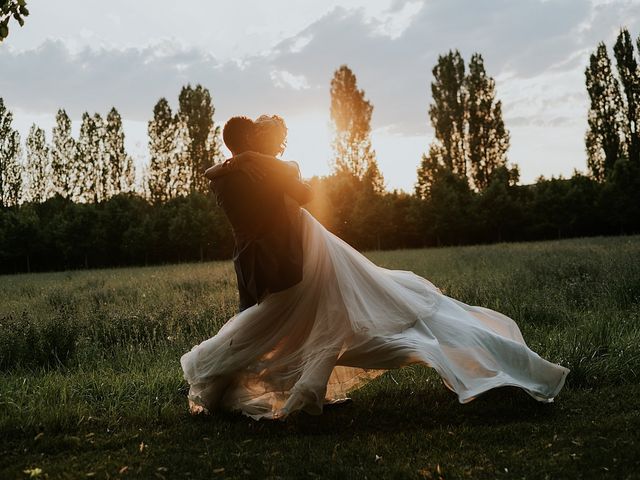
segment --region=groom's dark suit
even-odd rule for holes
[[[240,311],[260,302],[265,295],[287,289],[298,283],[302,278],[302,248],[300,206],[286,192],[300,187],[302,183],[294,177],[286,178],[267,177],[263,181],[255,182],[240,170],[235,170],[212,180],[211,187],[214,192],[218,203],[223,209],[232,226],[236,244],[233,256],[240,296]]]

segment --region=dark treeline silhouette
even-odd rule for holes
[[[440,56],[433,70],[432,101],[428,111],[435,135],[418,168],[415,192],[386,191],[370,138],[373,107],[357,84],[356,75],[346,66],[339,67],[331,82],[331,117],[334,128],[332,175],[311,180],[316,196],[306,208],[335,233],[358,249],[388,249],[550,239],[584,236],[640,233],[640,79],[636,49],[640,50],[640,38],[635,46],[627,29],[621,30],[614,48],[615,69],[604,44],[597,47],[586,70],[586,87],[591,102],[585,139],[588,174],[575,173],[571,178],[539,178],[534,185],[519,185],[518,167],[508,163],[509,133],[503,120],[494,80],[486,73],[482,56],[474,53],[467,65],[457,50]],[[233,242],[229,225],[210,194],[201,172],[221,159],[219,127],[213,122],[213,102],[206,88],[186,85],[180,93],[175,114],[165,98],[156,103],[148,129],[150,161],[134,186],[134,165],[125,150],[121,117],[115,108],[106,115],[84,113],[78,139],[71,136],[71,121],[63,109],[58,111],[50,145],[43,130],[33,125],[23,148],[10,113],[0,97],[0,273],[150,264],[230,258]]]

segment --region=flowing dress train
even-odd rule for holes
[[[429,281],[411,272],[385,269],[374,264],[346,243],[328,231],[304,209],[300,209],[303,233],[303,280],[292,288],[267,296],[264,301],[234,316],[212,337],[195,346],[180,358],[184,376],[190,386],[188,397],[191,411],[238,410],[253,418],[282,418],[297,410],[320,415],[324,404],[345,399],[347,393],[389,370],[420,362],[434,368],[463,404],[490,389],[507,385],[520,387],[538,401],[551,402],[563,386],[569,369],[545,360],[528,348],[516,323],[507,316],[486,308],[467,305],[443,294]]]

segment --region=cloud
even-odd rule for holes
[[[361,9],[335,8],[264,54],[257,54],[233,61],[220,61],[204,50],[174,41],[165,41],[134,48],[85,48],[71,50],[64,42],[49,40],[37,48],[19,52],[0,48],[0,92],[9,104],[26,112],[38,114],[64,107],[76,118],[84,111],[105,111],[114,104],[129,120],[149,120],[155,101],[164,96],[174,103],[182,84],[199,82],[211,90],[219,118],[238,113],[252,115],[267,112],[295,115],[310,110],[329,112],[329,82],[336,68],[347,63],[356,74],[360,86],[374,105],[374,128],[405,135],[424,135],[429,131],[427,108],[430,101],[431,71],[439,55],[457,47],[466,59],[475,51],[483,53],[488,72],[497,79],[498,97],[503,100],[505,115],[519,124],[569,121],[584,108],[586,96],[581,75],[588,55],[600,40],[611,41],[621,24],[627,24],[635,36],[640,32],[640,5],[627,1],[602,4],[579,0],[530,0],[515,2],[511,0],[488,0],[481,2],[458,0],[432,0],[428,2],[394,2],[382,16],[370,17]]]

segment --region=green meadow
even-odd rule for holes
[[[192,417],[188,413],[179,358],[186,350],[214,334],[234,314],[237,301],[232,263],[224,262],[7,276],[0,276],[0,478],[204,478],[532,478],[640,478],[640,236],[367,253],[373,261],[387,268],[411,270],[431,280],[449,296],[503,312],[517,321],[529,346],[543,357],[572,369],[564,388],[552,404],[538,403],[518,388],[502,388],[491,391],[462,406],[431,369],[419,365],[389,372],[352,394],[353,403],[327,408],[322,416],[297,415],[284,422],[254,421],[234,412]]]

